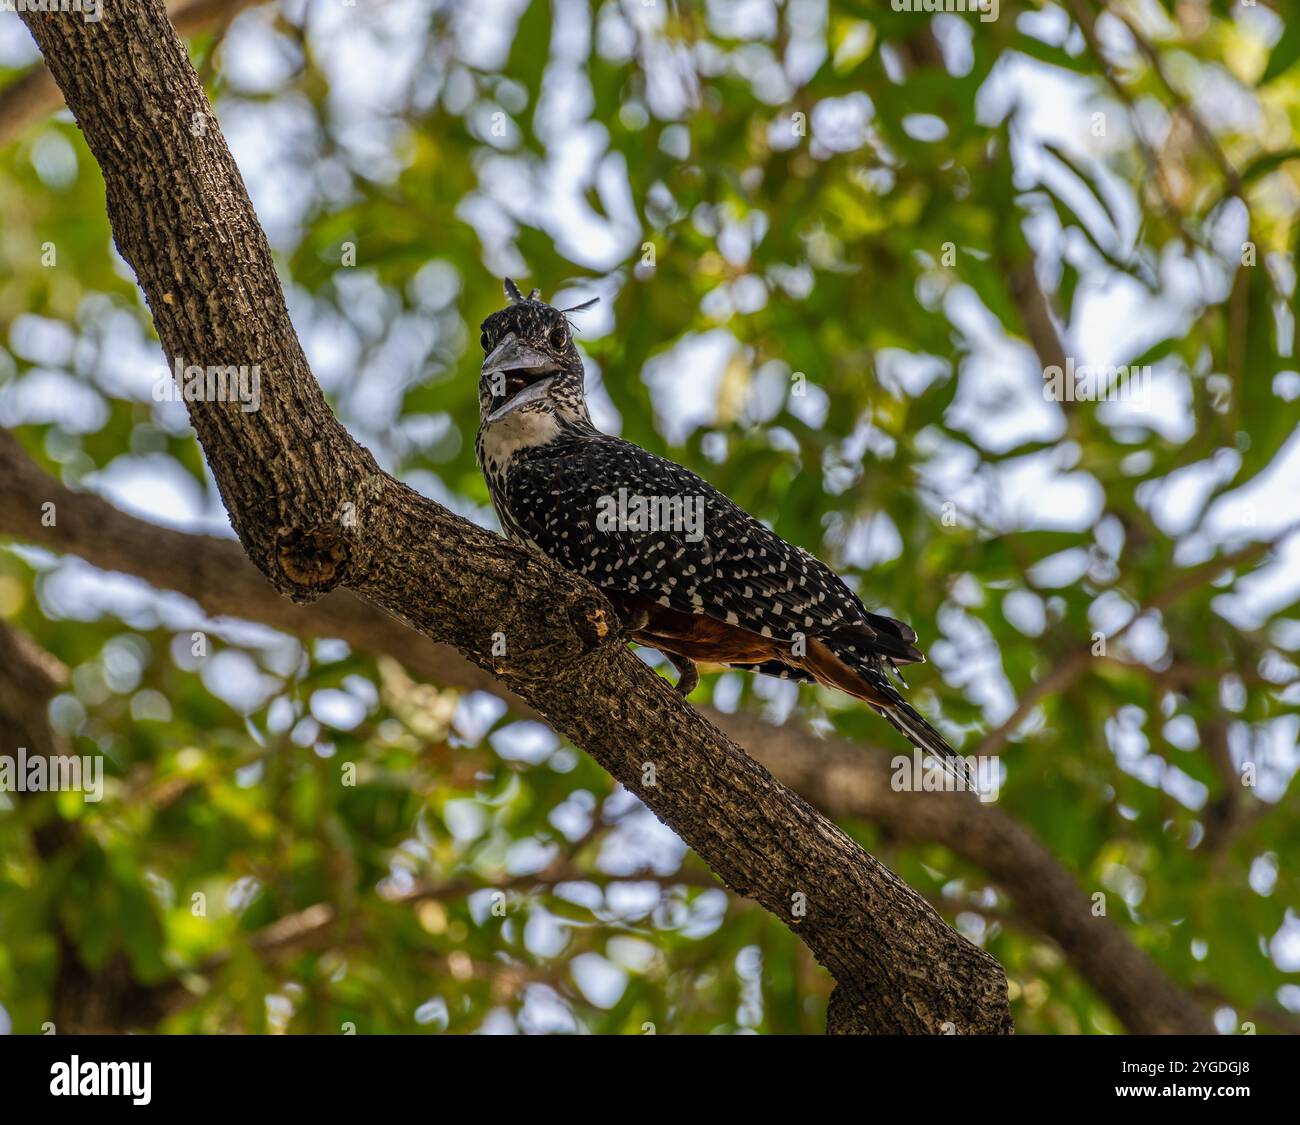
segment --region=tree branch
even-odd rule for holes
[[[37,63],[0,90],[0,148],[16,139],[31,125],[61,107],[63,103],[61,91],[45,63]],[[199,34],[214,27],[224,27],[246,8],[265,0],[191,0],[168,11],[179,33],[186,36]]]
[[[1169,221],[1179,232],[1185,245],[1189,250],[1198,244],[1178,203],[1164,163],[1142,128],[1135,99],[1120,79],[1102,46],[1096,29],[1097,15],[1090,6],[1090,0],[1069,0],[1069,8],[1102,75],[1125,108],[1135,141],[1147,164]]]
[[[837,979],[827,1026],[831,1031],[936,1033],[950,1022],[962,1032],[1010,1031],[1005,975],[994,959],[950,929],[924,900],[718,732],[627,650],[606,600],[590,584],[463,520],[384,473],[330,413],[291,326],[269,248],[210,105],[159,0],[115,6],[112,18],[95,24],[32,11],[23,14],[104,175],[109,218],[119,250],[138,275],[168,359],[183,365],[256,365],[260,372],[260,409],[243,411],[239,402],[192,402],[189,413],[236,531],[249,557],[281,592],[308,602],[342,585],[501,676],[515,692],[645,802],[735,892],[754,898],[790,926]]]
[[[1224,198],[1235,196],[1243,200],[1243,185],[1240,175],[1224,151],[1216,136],[1192,103],[1180,93],[1169,77],[1159,53],[1143,33],[1135,19],[1128,14],[1104,4],[1104,9],[1107,14],[1123,23],[1142,54],[1151,66],[1159,82],[1171,99],[1177,111],[1189,121],[1199,141],[1214,160],[1225,180],[1226,189]]]

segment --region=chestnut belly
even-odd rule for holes
[[[716,663],[759,663],[770,659],[790,661],[789,642],[775,638],[769,638],[703,614],[689,614],[670,609],[648,599],[625,593],[609,595],[626,620],[645,614],[646,622],[630,634],[635,642],[695,660]]]

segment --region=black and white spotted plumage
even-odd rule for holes
[[[831,569],[804,550],[787,543],[690,470],[616,437],[567,427],[545,444],[518,451],[505,474],[504,503],[512,524],[551,558],[599,586],[637,594],[684,613],[705,614],[766,637],[792,644],[797,634],[844,634],[846,646],[859,637],[902,663],[918,661],[922,655],[910,645],[916,634],[888,619],[871,614]],[[683,530],[597,529],[602,498],[616,497],[621,489],[629,496],[675,497],[702,502],[701,539],[693,543]]]
[[[662,610],[683,637],[682,619],[708,618],[715,637],[719,628],[755,639],[741,659],[722,658],[722,663],[797,680],[831,682],[868,701],[913,743],[950,762],[958,757],[938,732],[904,700],[888,674],[899,665],[922,661],[914,630],[901,622],[870,612],[833,570],[803,549],[786,542],[690,470],[593,427],[583,398],[583,370],[564,314],[506,284],[512,304],[484,321],[482,342],[486,356],[480,391],[482,422],[476,443],[479,461],[504,530],[512,537],[532,544],[552,559],[652,618]],[[649,499],[662,512],[665,498],[677,498],[675,513],[695,516],[663,528],[637,519],[636,498]],[[651,621],[644,636],[692,670],[690,645],[674,641]],[[621,495],[631,502],[633,521],[611,521]]]

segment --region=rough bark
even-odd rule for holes
[[[730,888],[755,900],[791,926],[836,979],[829,1030],[938,1033],[951,1023],[961,1033],[1010,1031],[1005,975],[992,957],[956,934],[918,895],[717,731],[626,649],[606,601],[587,583],[466,522],[385,474],[336,421],[314,380],[290,323],[267,243],[203,91],[159,0],[120,4],[99,24],[34,12],[23,15],[103,171],[109,216],[120,253],[137,273],[169,362],[260,366],[261,409],[244,413],[237,402],[190,403],[190,416],[244,550],[281,593],[307,602],[343,585],[503,678],[515,692],[639,797],[686,841]],[[494,640],[504,637],[507,655],[493,656]]]
[[[62,94],[46,66],[39,62],[0,89],[0,146],[6,145],[20,136],[27,128],[62,106]],[[243,10],[264,0],[186,0],[169,8],[169,15],[181,35],[191,36],[216,28],[224,28]]]

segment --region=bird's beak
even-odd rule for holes
[[[500,372],[516,371],[541,373],[555,370],[559,367],[554,360],[521,341],[513,333],[506,336],[496,348],[485,358],[481,374],[488,375]]]
[[[553,359],[520,340],[512,332],[486,357],[482,369],[483,376],[504,376],[504,402],[485,420],[490,425],[518,409],[545,396],[554,380],[552,376],[532,381],[535,377],[559,371],[559,365]]]
[[[486,424],[493,424],[526,405],[545,397],[550,390],[555,380],[555,376],[549,376],[528,385],[508,399],[490,415],[486,418]]]

